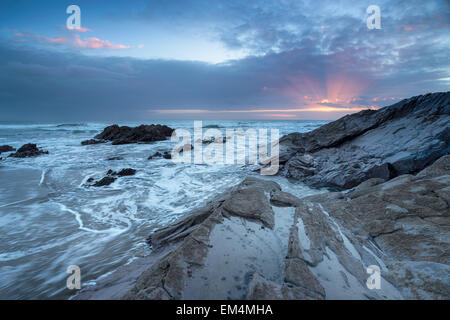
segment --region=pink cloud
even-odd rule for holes
[[[76,36],[73,44],[77,47],[86,48],[96,49],[97,48],[105,48],[117,50],[130,48],[130,46],[128,46],[121,44],[113,44],[111,43],[107,40],[102,40],[98,38],[94,37],[82,39],[78,36]]]
[[[73,34],[66,37],[57,37],[53,38],[49,37],[45,37],[38,35],[27,33],[16,32],[13,37],[23,39],[17,41],[24,41],[25,39],[36,40],[56,45],[59,44],[71,43],[75,47],[92,49],[96,49],[101,48],[115,50],[127,49],[131,47],[121,44],[114,44],[107,40],[103,40],[96,37],[82,38],[77,34],[73,35]],[[83,30],[79,32],[84,32]]]

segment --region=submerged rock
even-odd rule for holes
[[[356,186],[367,179],[376,178],[388,180],[402,174],[414,174],[426,167],[442,156],[450,153],[450,92],[432,93],[403,100],[393,105],[377,110],[366,110],[346,116],[307,133],[292,133],[281,138],[279,142],[280,150],[279,162],[284,166],[281,171],[283,175],[300,180],[315,187],[327,187],[339,189],[348,189]]]
[[[133,127],[124,126],[112,125],[105,128],[102,133],[95,136],[95,140],[96,139],[111,141],[113,145],[128,144],[132,143],[145,142],[150,142],[166,140],[173,132],[175,130],[165,125],[153,125],[141,125],[137,127],[131,128]]]
[[[9,157],[23,158],[32,157],[38,156],[44,154],[48,154],[48,151],[45,151],[37,148],[36,144],[27,143],[20,148],[19,148],[16,153],[10,154]]]

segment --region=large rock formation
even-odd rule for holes
[[[99,134],[94,137],[98,140],[90,139],[92,140],[83,141],[84,144],[93,144],[100,143],[103,141],[112,141],[112,145],[126,144],[142,142],[150,142],[166,140],[173,132],[175,130],[167,126],[158,124],[157,125],[151,124],[153,125],[141,125],[137,127],[131,128],[133,127],[113,125],[107,127]]]
[[[281,171],[285,176],[297,179],[316,187],[329,187],[339,189],[351,188],[370,178],[379,178],[387,180],[402,174],[414,174],[421,170],[443,155],[450,154],[450,92],[444,92],[418,96],[403,100],[393,105],[377,110],[367,110],[347,116],[307,133],[292,133],[280,138],[280,162],[283,166]]]
[[[120,291],[115,291],[114,298],[138,299],[450,299],[450,156],[445,156],[416,175],[402,175],[387,182],[380,179],[371,179],[348,191],[325,193],[300,199],[281,190],[280,186],[272,181],[248,178],[240,184],[212,200],[204,207],[193,212],[173,225],[154,232],[148,239],[154,251],[146,261],[150,261],[146,269],[139,261],[132,279],[133,267],[129,266],[99,284],[80,293],[78,299],[111,298],[111,289],[121,283]],[[366,269],[375,266],[381,270],[381,288],[370,290],[366,285],[369,275]]]

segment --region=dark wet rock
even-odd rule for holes
[[[130,176],[135,175],[137,171],[134,169],[130,168],[126,168],[121,170],[116,174],[121,177],[126,176]]]
[[[90,183],[94,181],[94,178],[91,177],[87,179],[87,182]]]
[[[155,152],[153,155],[148,157],[148,160],[151,160],[155,158],[162,157],[162,153],[158,152]]]
[[[164,152],[163,157],[165,159],[171,159],[172,157],[170,153],[166,152]]]
[[[44,154],[48,154],[48,151],[45,151],[37,148],[36,144],[32,144],[31,143],[23,145],[21,148],[18,149],[16,153],[10,154],[9,157],[23,158],[32,157],[38,156]]]
[[[123,160],[124,158],[120,156],[115,156],[117,157],[111,157],[106,160],[110,161]]]
[[[124,168],[117,172],[111,169],[110,168],[107,172],[107,175],[117,176],[121,177],[126,176],[131,176],[136,174],[134,173],[138,172],[134,169],[130,168]]]
[[[98,187],[107,186],[113,183],[116,179],[116,178],[109,176],[107,176],[103,178],[95,183],[94,184],[93,186]]]
[[[393,105],[377,110],[367,110],[347,116],[307,133],[292,133],[281,138],[279,143],[280,151],[279,161],[283,165],[282,174],[288,177],[300,180],[315,187],[326,187],[340,189],[348,189],[356,186],[367,179],[376,178],[387,180],[403,174],[415,174],[429,165],[442,156],[450,153],[450,92],[443,92],[418,96],[403,100]]]
[[[137,127],[131,128],[133,127],[124,126],[112,125],[105,128],[102,133],[95,136],[95,139],[99,139],[103,140],[112,141],[112,144],[115,145],[135,143],[144,142],[150,142],[166,140],[173,133],[174,129],[164,125],[153,125],[141,125]]]
[[[108,141],[102,140],[94,139],[91,139],[83,141],[80,143],[83,145],[91,145],[105,143]]]
[[[16,149],[8,145],[4,145],[0,146],[0,154],[4,152],[8,152],[15,151]]]

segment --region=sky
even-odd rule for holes
[[[191,119],[243,119],[332,120],[363,109],[378,109],[409,97],[430,92],[449,91],[450,84],[450,1],[382,0],[359,1],[247,0],[108,0],[37,1],[1,0],[0,5],[0,121],[120,120]],[[368,29],[366,21],[373,13],[365,11],[371,4],[380,7],[381,29]],[[70,14],[65,11],[70,4],[80,7],[80,27],[72,30],[66,26]]]

